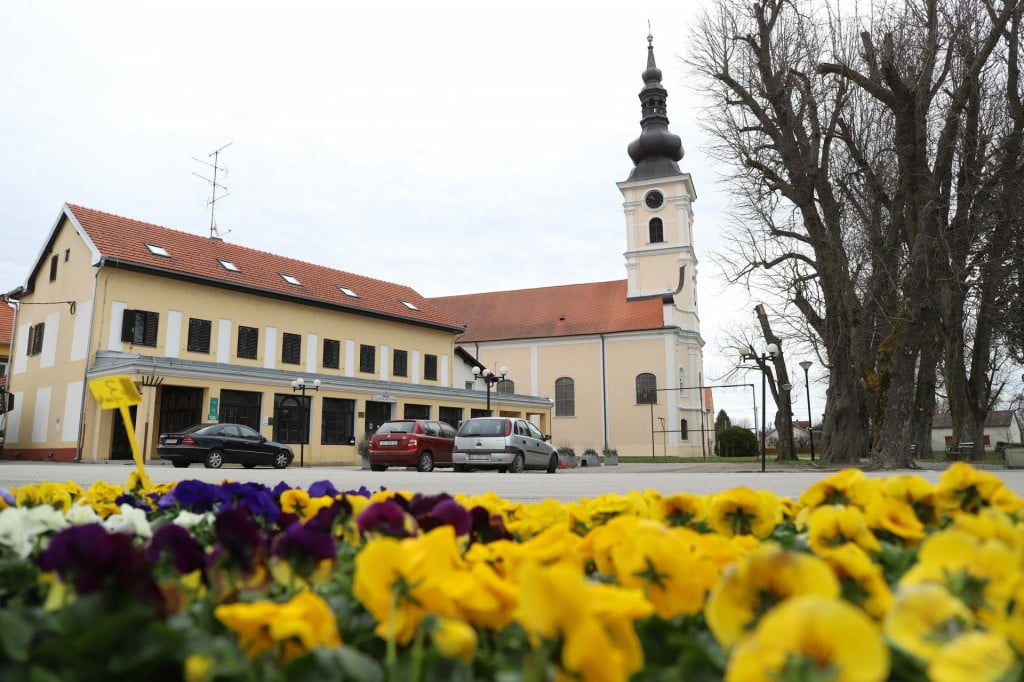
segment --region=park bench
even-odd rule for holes
[[[962,442],[955,446],[948,446],[946,452],[946,460],[951,461],[962,460],[966,461],[971,459],[975,449],[975,442]]]

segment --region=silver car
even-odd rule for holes
[[[474,468],[489,468],[504,472],[519,473],[527,469],[545,470],[549,473],[556,473],[558,466],[558,456],[556,448],[549,443],[550,436],[543,435],[537,427],[528,420],[509,417],[478,417],[463,421],[456,434],[452,462],[456,471],[467,471]]]

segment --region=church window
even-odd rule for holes
[[[659,243],[664,241],[663,221],[659,218],[652,218],[649,223],[649,243]]]
[[[657,381],[655,375],[651,373],[642,373],[636,376],[636,404],[657,404]]]
[[[555,385],[555,416],[560,417],[571,417],[575,415],[574,379],[567,377],[561,377],[556,380]]]

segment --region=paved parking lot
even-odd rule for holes
[[[609,466],[562,469],[555,474],[532,472],[517,475],[492,472],[457,473],[441,469],[428,473],[391,469],[385,472],[374,472],[351,466],[290,467],[281,471],[268,468],[251,469],[229,466],[214,471],[197,465],[180,470],[159,462],[147,464],[146,470],[155,482],[195,479],[210,482],[229,480],[261,482],[272,487],[282,480],[293,486],[306,487],[315,481],[329,480],[340,490],[382,487],[426,493],[438,492],[477,494],[493,491],[511,500],[537,501],[549,498],[565,501],[596,496],[608,492],[624,493],[654,488],[664,494],[682,492],[705,494],[740,486],[770,490],[782,496],[795,498],[814,482],[832,474],[836,469],[800,469],[769,463],[763,473],[757,463],[720,464],[632,463]],[[0,465],[0,487],[16,487],[45,480],[62,482],[70,479],[85,487],[96,480],[124,483],[134,467],[133,462],[65,463],[2,461]],[[1024,470],[993,469],[1017,495],[1024,497]],[[946,466],[930,464],[927,469],[868,472],[868,476],[885,476],[900,473],[916,473],[936,483]]]

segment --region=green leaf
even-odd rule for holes
[[[28,619],[18,611],[7,609],[0,612],[0,649],[6,657],[13,661],[20,662],[25,662],[29,659],[31,642],[35,633]]]

